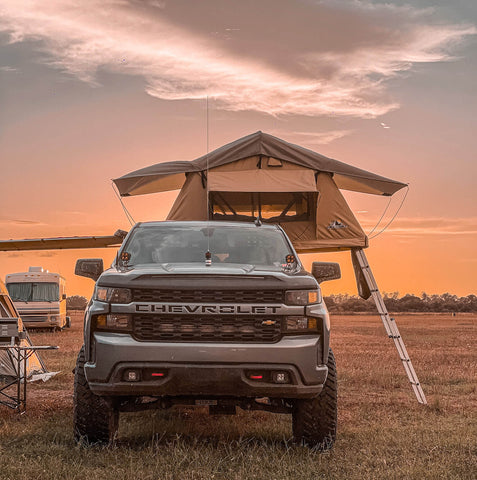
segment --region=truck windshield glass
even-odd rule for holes
[[[205,263],[205,254],[209,247],[213,263],[231,263],[278,266],[286,262],[286,256],[292,253],[284,236],[280,231],[256,227],[240,226],[240,228],[227,226],[180,226],[176,227],[169,226],[145,226],[137,228],[133,233],[123,249],[131,255],[129,264],[172,263]]]
[[[33,282],[21,282],[17,283],[10,283],[6,285],[11,298],[14,301],[24,301],[28,302],[32,301],[45,301],[50,302],[55,301],[59,301],[59,285],[55,283],[45,282],[31,283]]]

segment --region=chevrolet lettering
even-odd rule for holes
[[[279,313],[281,307],[268,305],[263,306],[259,305],[187,305],[165,304],[136,304],[136,312],[174,313],[187,314],[271,314]]]

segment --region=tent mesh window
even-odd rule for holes
[[[263,222],[278,223],[292,221],[309,221],[315,218],[315,209],[317,196],[317,192],[209,192],[209,218],[215,220],[242,221],[254,221],[258,216]]]

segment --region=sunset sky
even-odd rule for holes
[[[207,152],[206,99],[209,95],[209,142],[210,150],[259,130],[342,161],[409,184],[409,193],[395,221],[382,234],[371,240],[367,254],[381,290],[388,292],[477,294],[477,10],[477,2],[470,0],[350,1],[287,0],[128,0],[2,0],[0,7],[0,239],[112,234],[119,228],[127,230],[131,227],[111,186],[111,179],[148,165],[164,161],[191,160]],[[38,264],[67,278],[69,294],[91,295],[93,281],[74,276],[76,258],[103,256],[107,265],[115,255],[112,249],[13,253],[0,252],[0,277]],[[135,221],[164,219],[177,193],[173,192],[124,199]],[[372,231],[390,199],[371,195],[344,193],[366,232]],[[347,252],[334,255],[302,256],[308,266],[312,259],[340,261],[344,279],[324,285],[324,293],[357,293]],[[376,234],[397,211],[406,190],[396,193]]]

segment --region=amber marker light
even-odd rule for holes
[[[106,327],[107,321],[107,316],[105,315],[98,315],[96,318],[96,326],[99,327]]]

